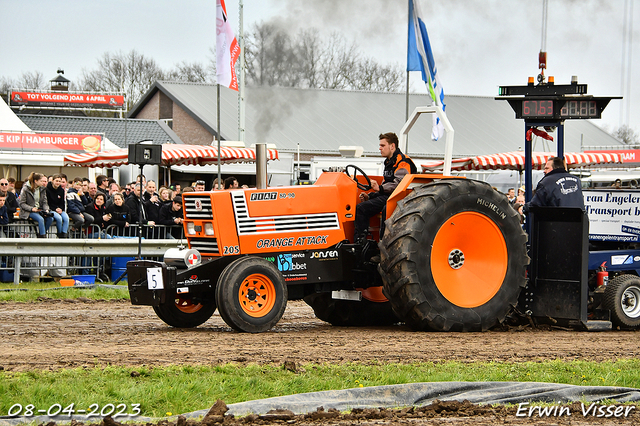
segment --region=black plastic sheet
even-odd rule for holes
[[[580,402],[590,403],[607,400],[619,403],[640,401],[640,390],[632,388],[597,386],[581,386],[551,383],[529,382],[428,382],[418,383],[369,387],[306,393],[228,404],[228,414],[243,416],[253,413],[260,415],[276,409],[289,410],[297,414],[305,414],[322,407],[326,410],[333,408],[343,412],[356,408],[395,408],[428,405],[437,399],[443,401],[469,401],[476,404],[517,404],[527,402],[563,403]],[[30,422],[45,423],[52,421],[63,424],[72,420],[97,423],[101,418],[82,416],[49,416],[10,418],[6,416],[0,417],[0,426],[11,426]],[[135,417],[118,417],[116,421],[154,422],[160,420],[136,415]],[[188,418],[196,418],[204,416],[210,409],[181,414]],[[171,419],[178,418],[172,415]]]

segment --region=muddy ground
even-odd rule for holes
[[[127,301],[96,301],[80,300],[46,300],[36,303],[0,303],[0,368],[10,371],[110,365],[133,366],[162,366],[173,364],[271,363],[280,364],[290,360],[297,363],[356,362],[394,362],[401,363],[451,361],[491,361],[514,362],[560,359],[597,361],[640,357],[639,332],[619,331],[597,332],[580,332],[551,329],[542,330],[529,328],[479,333],[431,333],[415,332],[403,326],[356,328],[334,327],[315,318],[311,309],[303,302],[290,302],[283,318],[272,331],[260,334],[246,334],[235,332],[225,324],[217,313],[204,325],[194,329],[174,329],[164,324],[148,306],[133,306]],[[282,422],[300,424],[425,424],[428,417],[430,424],[474,425],[505,424],[561,424],[639,424],[640,417],[637,413],[627,419],[584,419],[580,416],[555,419],[522,419],[507,411],[464,409],[459,410],[449,408],[453,415],[409,413],[373,414],[347,418],[340,416],[316,418],[299,416],[286,419],[255,418],[254,423]]]

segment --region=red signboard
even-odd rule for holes
[[[94,93],[87,93],[49,92],[12,91],[10,98],[10,106],[42,107],[77,108],[112,109],[124,109],[124,95],[113,95]]]
[[[584,151],[587,153],[604,153],[602,152],[611,153],[615,153],[619,154],[621,158],[623,163],[640,163],[640,150],[636,149],[630,149],[626,150],[600,150]]]
[[[60,134],[26,133],[10,133],[0,132],[0,149],[5,150],[28,151],[51,151],[74,152],[96,152],[101,150],[102,135]]]

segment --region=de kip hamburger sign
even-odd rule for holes
[[[21,151],[21,152],[42,151],[79,152],[95,152],[100,151],[102,142],[102,135],[62,134],[32,133],[22,133],[0,132],[0,150]]]

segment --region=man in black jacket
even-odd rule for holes
[[[161,206],[159,216],[160,218],[158,223],[161,225],[170,226],[178,225],[182,227],[183,221],[182,198],[180,195],[173,198],[172,203],[167,203]],[[177,227],[172,227],[170,234],[176,239],[180,238],[182,233],[182,229]]]
[[[552,157],[546,162],[544,170],[545,175],[538,184],[534,195],[530,202],[526,203],[523,209],[525,213],[529,212],[531,207],[540,206],[563,207],[578,207],[585,211],[584,199],[581,188],[581,182],[579,178],[567,172],[563,158],[558,157]]]
[[[138,224],[140,220],[140,184],[135,184],[132,194],[125,200],[125,204],[129,209],[131,216],[131,224]],[[143,203],[142,214],[142,221],[143,225],[155,225],[155,222],[149,221],[148,216]]]
[[[408,174],[415,174],[417,170],[415,165],[411,159],[400,151],[398,147],[398,136],[394,133],[379,134],[379,149],[382,157],[386,157],[384,164],[383,181],[381,185],[372,180],[371,185],[374,192],[360,194],[361,201],[356,207],[355,226],[354,241],[364,238],[366,232],[369,226],[369,221],[372,216],[382,212],[383,216],[380,229],[380,239],[384,232],[384,221],[386,202],[388,198],[395,189],[404,176]]]
[[[145,211],[147,220],[155,222],[159,221],[159,215],[161,204],[158,193],[156,191],[157,187],[155,181],[149,180],[146,185],[146,189],[142,195],[144,209]]]
[[[135,184],[132,193],[125,201],[125,205],[129,208],[131,220],[130,225],[137,224],[141,222],[143,226],[146,225],[146,232],[142,234],[147,238],[153,238],[157,237],[152,228],[155,226],[155,221],[151,220],[144,202],[142,205],[142,209],[140,210],[140,194],[141,190],[140,184]],[[140,211],[142,212],[142,217],[140,217]]]

